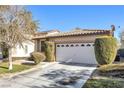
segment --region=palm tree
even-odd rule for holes
[[[9,55],[9,70],[12,70],[13,66],[12,68],[12,48],[15,48],[17,44],[22,46],[23,48],[23,42],[27,40],[29,40],[30,36],[34,34],[38,27],[37,24],[37,22],[32,19],[32,15],[31,12],[27,11],[25,7],[23,6],[0,6],[0,43],[5,43],[8,49]]]

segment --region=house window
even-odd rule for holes
[[[64,47],[64,45],[61,45],[61,47]]]
[[[76,44],[75,46],[78,47],[80,45]]]
[[[69,45],[66,45],[66,47],[69,47]]]
[[[87,44],[87,46],[92,46],[89,44]]]
[[[25,45],[25,54],[29,53],[28,52],[28,47],[29,46]]]
[[[71,47],[75,46],[73,45],[72,43]]]
[[[57,47],[60,47],[60,45],[57,45]]]
[[[82,44],[81,47],[82,45],[82,47],[86,45]]]

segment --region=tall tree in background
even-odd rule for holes
[[[37,22],[32,19],[32,15],[31,12],[27,11],[25,7],[23,6],[0,6],[0,43],[3,44],[3,41],[5,43],[8,49],[9,53],[9,70],[12,70],[13,66],[12,68],[12,49],[16,47],[17,44],[23,46],[23,42],[27,40],[29,40],[29,36],[33,35],[37,30],[38,26],[37,27]]]

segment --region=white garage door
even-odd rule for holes
[[[70,62],[81,63],[92,64],[96,64],[96,62],[94,50],[94,44],[92,43],[73,43],[69,44],[56,44],[56,60],[59,62]]]

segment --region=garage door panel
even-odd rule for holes
[[[81,63],[96,64],[95,56],[94,52],[94,48],[93,43],[73,43],[75,44],[57,44],[56,46],[56,60],[59,61],[70,62]],[[59,45],[59,47],[57,47],[57,45]],[[65,46],[70,45],[67,47]],[[84,46],[81,45],[83,44]]]

